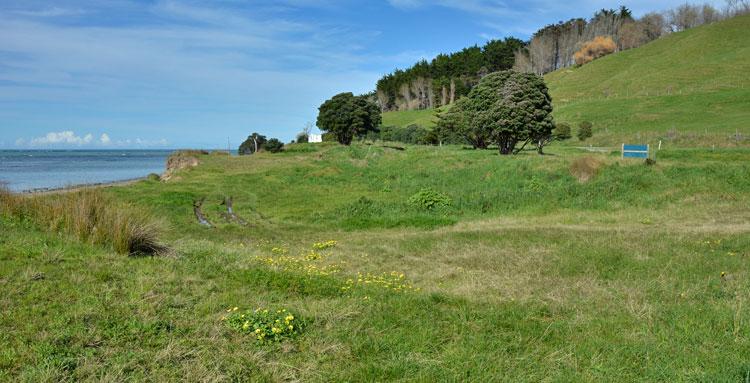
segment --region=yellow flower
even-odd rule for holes
[[[291,315],[289,315],[284,319],[288,322],[294,319],[294,316],[290,314]]]
[[[275,334],[281,333],[282,331],[281,329],[274,327],[273,326],[272,331]]]
[[[246,321],[243,325],[242,328],[243,330],[247,330],[248,329],[250,325],[249,322]]]
[[[288,328],[290,331],[293,331],[294,326],[293,325],[289,325]]]
[[[260,329],[256,329],[255,332],[257,334],[259,334],[263,331]]]
[[[238,309],[238,307],[235,307],[231,310],[233,311],[237,311]]]

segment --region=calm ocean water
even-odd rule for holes
[[[24,191],[48,188],[57,188],[74,185],[99,183],[126,180],[143,177],[151,173],[161,174],[165,169],[166,160],[172,150],[31,150],[27,151],[15,150],[0,150],[0,182],[5,182],[12,191]]]

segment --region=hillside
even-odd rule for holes
[[[109,247],[78,240],[35,221],[6,213],[0,197],[0,308],[0,380],[5,381],[480,381],[609,381],[742,381],[748,374],[750,295],[749,260],[750,152],[746,149],[662,150],[654,167],[606,154],[589,155],[572,148],[552,147],[548,157],[528,153],[504,158],[491,151],[471,151],[456,147],[405,146],[403,150],[374,145],[297,144],[278,154],[263,153],[241,157],[197,155],[199,166],[177,172],[169,182],[150,180],[103,190],[106,196],[149,212],[163,221],[163,241],[175,250],[173,256],[146,258],[117,254]],[[300,335],[277,342],[259,343],[254,332],[228,325],[227,317],[253,316],[255,308],[292,312]],[[247,226],[222,220],[221,200],[233,195],[236,213],[250,222]],[[200,227],[192,213],[193,202],[204,198],[203,210],[215,228]],[[584,155],[591,166],[587,183],[578,180]],[[430,209],[429,201],[443,201]]]
[[[731,143],[728,137],[739,131],[746,140],[750,135],[750,75],[750,41],[746,36],[750,28],[750,14],[721,22],[676,33],[641,47],[608,56],[578,68],[570,68],[551,73],[545,76],[555,104],[555,116],[558,121],[577,123],[584,120],[593,121],[595,129],[595,143],[615,144],[624,138],[647,140],[668,139],[688,144]]]
[[[616,145],[624,140],[647,141],[653,143],[660,140],[691,146],[748,144],[750,135],[750,75],[750,39],[746,38],[750,26],[750,14],[673,34],[641,47],[613,54],[578,68],[566,68],[545,76],[553,98],[556,120],[574,125],[587,119],[594,124],[594,138],[588,143],[596,145]],[[383,121],[395,125],[423,124],[428,127],[435,123],[424,118],[435,113],[430,110],[419,111],[389,112],[383,114]],[[737,142],[735,133],[740,133],[741,140]],[[575,140],[570,144],[579,145]]]

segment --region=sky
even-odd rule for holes
[[[90,149],[113,148],[235,148],[253,131],[288,142],[309,122],[314,123],[320,103],[340,92],[361,93],[372,91],[378,78],[398,68],[405,68],[420,59],[458,50],[491,39],[512,36],[525,39],[544,25],[576,17],[590,17],[597,9],[628,6],[636,16],[681,5],[685,0],[633,0],[625,2],[596,0],[279,0],[54,0],[1,0],[0,5],[0,149],[51,148]],[[723,1],[708,1],[719,7]]]

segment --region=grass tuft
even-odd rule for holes
[[[158,241],[160,229],[148,215],[135,209],[131,206],[117,203],[96,189],[85,189],[81,191],[39,196],[22,196],[11,192],[4,188],[0,188],[0,213],[30,220],[37,225],[51,231],[67,233],[84,242],[102,246],[109,246],[118,253],[136,256],[141,255],[165,255],[169,253],[169,248]]]
[[[599,169],[603,166],[603,162],[599,159],[589,156],[576,158],[571,164],[569,170],[570,170],[570,174],[577,178],[579,182],[584,183],[592,179],[598,173]]]

